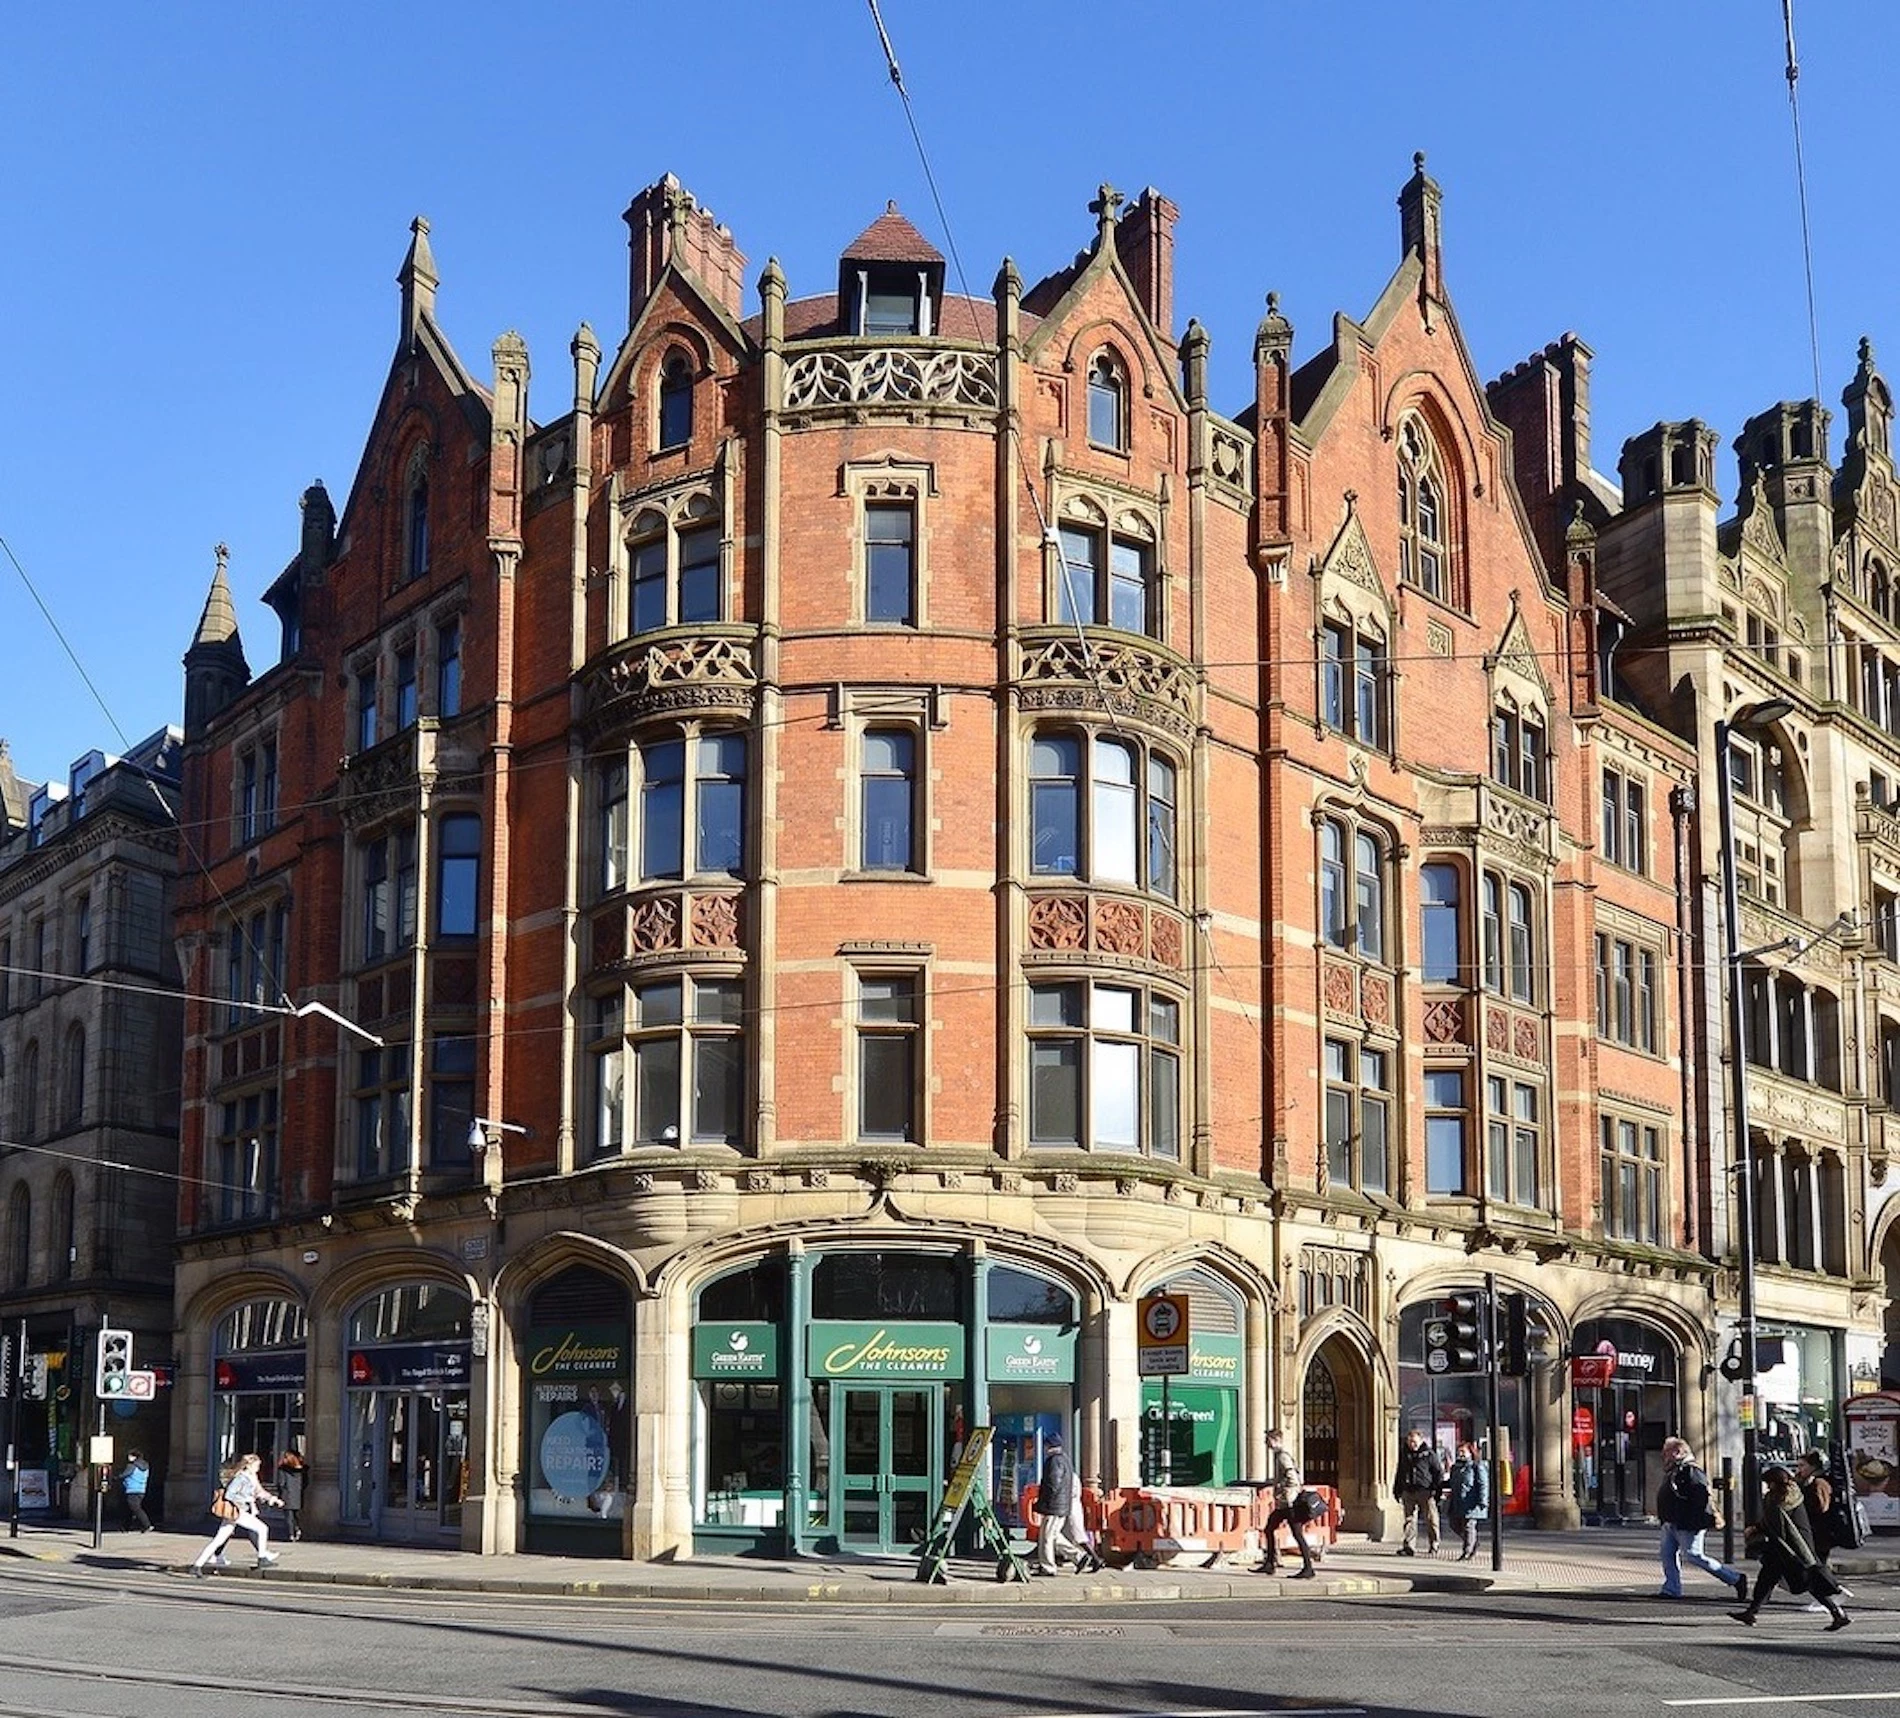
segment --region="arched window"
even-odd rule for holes
[[[37,1042],[30,1042],[23,1053],[18,1102],[18,1120],[19,1138],[28,1143],[38,1136],[38,1095],[40,1087],[40,1068],[39,1047]]]
[[[1870,605],[1879,616],[1889,621],[1893,620],[1892,582],[1889,574],[1883,563],[1876,559],[1869,562],[1868,589],[1868,600]]]
[[[405,491],[403,511],[403,576],[406,582],[422,577],[428,570],[430,552],[429,529],[429,480],[426,462],[420,452],[412,462]]]
[[[711,516],[711,500],[695,495],[671,517],[657,509],[647,508],[634,521],[628,536],[629,588],[628,633],[634,635],[667,627],[716,622],[722,618],[722,527]]]
[[[658,449],[665,450],[684,446],[691,440],[693,421],[693,365],[685,350],[675,349],[667,355],[661,366],[658,394]]]
[[[86,1034],[83,1025],[75,1024],[66,1032],[60,1121],[62,1126],[69,1129],[78,1127],[83,1119],[86,1079]]]
[[[1431,440],[1416,417],[1408,417],[1401,426],[1399,440],[1400,577],[1440,600],[1452,601],[1445,536],[1444,505],[1444,481]]]
[[[1114,359],[1105,351],[1091,363],[1087,380],[1087,424],[1089,441],[1095,446],[1121,451],[1126,448],[1126,384]]]
[[[1132,740],[1091,733],[1041,732],[1030,739],[1031,871],[1142,888],[1173,899],[1176,887],[1177,772],[1173,760]]]
[[[54,1186],[51,1230],[52,1258],[52,1276],[59,1281],[69,1279],[76,1274],[75,1195],[71,1173],[61,1172]]]
[[[1353,826],[1338,818],[1325,818],[1320,821],[1320,924],[1322,941],[1375,961],[1384,961],[1388,855],[1385,840],[1373,831]]]
[[[22,1184],[15,1187],[9,1199],[6,1244],[7,1285],[16,1289],[27,1286],[30,1264],[31,1196],[27,1187]]]

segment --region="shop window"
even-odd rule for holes
[[[783,1257],[773,1256],[721,1276],[703,1286],[698,1294],[698,1322],[746,1322],[783,1323],[786,1305],[786,1269]]]
[[[1429,1069],[1425,1072],[1427,1192],[1434,1195],[1461,1196],[1471,1191],[1470,1167],[1467,1160],[1468,1126],[1464,1074],[1457,1070]]]
[[[987,1280],[988,1319],[993,1323],[1016,1324],[1041,1324],[1074,1328],[1078,1322],[1075,1296],[1069,1289],[1042,1276],[1011,1266],[997,1264],[990,1269]]]
[[[1172,900],[1176,890],[1177,772],[1172,759],[1131,739],[1113,738],[1091,731],[1041,731],[1032,737],[1030,747],[1031,870],[1041,875],[1070,875],[1084,881],[1141,887]]]
[[[717,623],[723,616],[722,587],[723,528],[716,521],[698,522],[704,515],[688,504],[675,518],[649,508],[634,521],[628,547],[630,569],[628,634],[636,635],[668,627]]]
[[[1327,1178],[1330,1184],[1363,1192],[1389,1193],[1391,1189],[1391,1058],[1386,1051],[1372,1049],[1347,1040],[1327,1039],[1324,1046],[1324,1124]]]
[[[1101,527],[1066,523],[1059,528],[1055,618],[1067,626],[1105,626],[1130,633],[1160,637],[1160,607],[1156,585],[1154,548],[1149,542]]]
[[[277,1090],[272,1087],[224,1099],[218,1107],[219,1125],[213,1144],[217,1181],[210,1192],[213,1220],[220,1225],[266,1220],[277,1215],[279,1200],[279,1115]]]
[[[961,1258],[948,1255],[847,1251],[822,1254],[812,1266],[812,1318],[854,1320],[893,1318],[908,1320],[960,1322],[964,1319],[966,1264]]]
[[[657,447],[661,451],[684,447],[691,439],[693,423],[693,364],[686,351],[676,349],[667,355],[661,366],[658,393],[658,424]]]
[[[1541,1096],[1536,1085],[1493,1076],[1487,1079],[1486,1152],[1486,1186],[1490,1199],[1532,1208],[1538,1206],[1542,1152]]]
[[[357,1347],[400,1342],[467,1341],[470,1333],[470,1300],[465,1292],[441,1283],[409,1283],[385,1290],[358,1306],[348,1320],[348,1346]]]
[[[476,1038],[466,1035],[441,1035],[432,1039],[430,1048],[429,1109],[430,1164],[437,1168],[467,1166],[471,1160],[469,1138],[475,1115],[475,1081],[477,1049]]]
[[[867,871],[910,873],[921,869],[917,829],[918,780],[917,763],[917,734],[912,728],[866,728],[861,739],[860,868]]]
[[[1599,1117],[1601,1152],[1601,1219],[1606,1237],[1650,1244],[1661,1244],[1663,1215],[1663,1133],[1659,1126],[1605,1113]]]
[[[1390,743],[1390,666],[1383,637],[1341,621],[1328,620],[1321,626],[1321,658],[1320,711],[1326,725],[1370,747],[1386,750]]]
[[[354,1120],[354,1174],[360,1180],[374,1180],[405,1172],[411,1165],[412,1119],[407,1046],[399,1045],[360,1050],[353,1098]]]
[[[1109,354],[1101,353],[1089,367],[1087,382],[1087,420],[1089,441],[1096,447],[1120,452],[1126,448],[1126,409],[1127,387],[1119,367]]]
[[[1179,1001],[1159,993],[1116,985],[1072,983],[1031,985],[1029,1021],[1030,1144],[1140,1153],[1178,1161],[1181,1131],[1181,1013]]]
[[[916,972],[897,973],[861,973],[857,974],[858,1138],[868,1141],[915,1142],[921,1139],[923,1041],[921,1027],[922,976]]]
[[[473,938],[478,930],[479,877],[483,827],[479,815],[458,813],[444,816],[437,825],[436,907],[438,935],[444,939]]]

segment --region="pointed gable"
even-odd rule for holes
[[[1488,660],[1495,703],[1501,697],[1519,709],[1550,710],[1552,702],[1550,685],[1543,668],[1538,649],[1521,609],[1517,593],[1511,594],[1511,613]]]
[[[886,210],[842,252],[842,262],[903,263],[943,266],[944,257],[898,208],[896,202],[888,201]]]

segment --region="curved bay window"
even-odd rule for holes
[[[634,635],[669,627],[717,622],[723,618],[723,532],[712,497],[694,493],[666,512],[657,507],[644,508],[633,520],[626,537],[629,573],[626,635]]]
[[[1029,1004],[1029,1132],[1031,1145],[1139,1153],[1177,1162],[1181,1154],[1181,1002],[1158,990],[1113,984],[1073,981],[1031,984]]]
[[[697,1145],[739,1146],[745,1138],[745,1071],[748,1058],[742,977],[694,974],[647,979],[593,999],[588,1045],[589,1077],[595,1156],[639,1147]]]
[[[691,727],[682,734],[644,739],[625,756],[617,755],[599,765],[595,773],[596,830],[599,849],[599,887],[603,894],[633,883],[674,880],[706,875],[735,876],[743,873],[748,742],[741,731]]]
[[[1175,763],[1162,752],[1131,739],[1084,730],[1057,730],[1036,732],[1029,745],[1031,868],[1036,874],[1072,876],[1082,881],[1139,887],[1173,900],[1176,892],[1178,775]]]

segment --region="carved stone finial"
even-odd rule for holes
[[[1358,497],[1357,491],[1349,488],[1342,493],[1348,515],[1354,511]]]
[[[1098,188],[1098,197],[1089,204],[1090,211],[1098,216],[1098,224],[1105,233],[1111,228],[1116,217],[1116,211],[1124,199],[1121,193],[1109,183],[1103,182]]]
[[[227,544],[220,542],[215,545],[214,551],[218,575],[223,575],[227,570],[230,552]]]
[[[1277,316],[1279,312],[1279,304],[1280,300],[1278,292],[1274,290],[1269,290],[1266,295],[1266,310],[1269,317]]]
[[[1858,345],[1858,359],[1861,365],[1871,367],[1875,360],[1875,349],[1870,338],[1864,335],[1860,339]]]
[[[1413,164],[1416,173],[1423,174],[1425,169],[1426,155],[1422,149],[1413,154]]]

